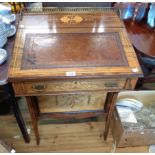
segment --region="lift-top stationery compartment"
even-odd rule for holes
[[[84,84],[81,84],[81,89],[78,88],[78,84],[74,83],[81,83],[85,80],[86,85],[93,90],[107,90],[112,89],[119,90],[128,88],[129,89],[133,88],[137,77],[141,76],[141,71],[133,47],[128,39],[124,25],[115,12],[111,11],[104,11],[102,12],[96,12],[92,13],[86,12],[74,12],[70,13],[66,12],[59,12],[52,13],[48,12],[40,13],[23,13],[18,29],[14,49],[13,59],[9,71],[9,80],[12,81],[17,95],[29,94],[30,91],[37,92],[45,91],[45,93],[52,93],[53,89],[53,85],[57,82],[63,85],[68,84],[69,80],[71,79],[69,86],[74,92],[73,87],[79,91],[84,91],[83,87],[85,88]],[[46,86],[48,81],[49,85]],[[42,90],[36,90],[38,89],[44,89]]]

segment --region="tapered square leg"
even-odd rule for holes
[[[30,142],[30,138],[28,134],[26,126],[21,113],[20,109],[18,105],[18,102],[16,100],[13,89],[11,83],[7,83],[7,84],[2,86],[4,92],[7,93],[8,97],[9,95],[10,103],[11,104],[14,114],[14,115],[16,119],[17,123],[19,127],[25,142],[28,143]]]
[[[36,139],[36,142],[38,146],[40,142],[40,138],[38,128],[38,115],[39,113],[37,105],[36,107],[37,103],[36,104],[37,100],[33,97],[27,96],[26,98],[29,111],[31,118],[31,120],[34,131]]]
[[[114,109],[118,94],[118,92],[109,92],[107,95],[107,99],[105,104],[105,108],[104,106],[106,113],[107,111],[106,120],[105,128],[104,135],[104,140],[107,140],[108,135],[111,121],[112,117],[112,116]]]

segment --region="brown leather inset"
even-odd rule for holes
[[[51,68],[84,67],[88,67],[121,66],[127,66],[128,64],[124,54],[123,48],[120,41],[119,34],[115,32],[108,32],[104,33],[95,33],[93,34],[89,33],[85,33],[55,34],[49,34],[45,33],[41,34],[26,34],[25,44],[24,49],[22,61],[22,69],[42,69]]]

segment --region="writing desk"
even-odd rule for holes
[[[34,12],[24,12],[20,21],[15,43],[13,57],[9,72],[9,79],[12,83],[14,90],[16,96],[25,96],[27,101],[37,142],[38,145],[40,141],[37,122],[41,119],[48,117],[57,118],[72,118],[70,117],[82,118],[100,115],[104,113],[106,117],[106,122],[104,135],[104,139],[107,139],[111,118],[118,92],[129,89],[134,89],[137,79],[142,76],[142,73],[133,48],[128,38],[124,25],[115,12],[115,11],[107,9],[97,9],[90,12],[91,8],[80,9],[76,9],[69,11],[63,8],[54,11]]]

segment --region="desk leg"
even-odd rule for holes
[[[29,144],[30,140],[26,127],[23,119],[20,111],[19,108],[18,103],[14,100],[16,99],[12,99],[12,103],[14,114],[16,118],[18,125],[19,126],[22,133],[24,139],[27,144],[28,142]]]
[[[10,83],[9,83],[5,85],[4,84],[3,88],[6,93],[10,96],[10,102],[13,109],[14,114],[19,127],[22,134],[25,142],[28,143],[30,142],[30,139],[27,131],[26,126],[21,113],[17,102],[15,98],[14,93],[12,87]]]
[[[108,92],[106,101],[105,106],[104,108],[107,113],[106,117],[106,121],[104,135],[104,140],[107,140],[108,135],[111,121],[113,112],[115,105],[115,103],[117,98],[118,92]]]
[[[40,140],[38,128],[38,115],[39,113],[37,105],[36,107],[37,103],[36,104],[37,100],[35,100],[35,97],[33,97],[27,96],[26,98],[29,110],[29,112],[30,114],[33,127],[36,139],[36,142],[38,146],[40,142]]]

